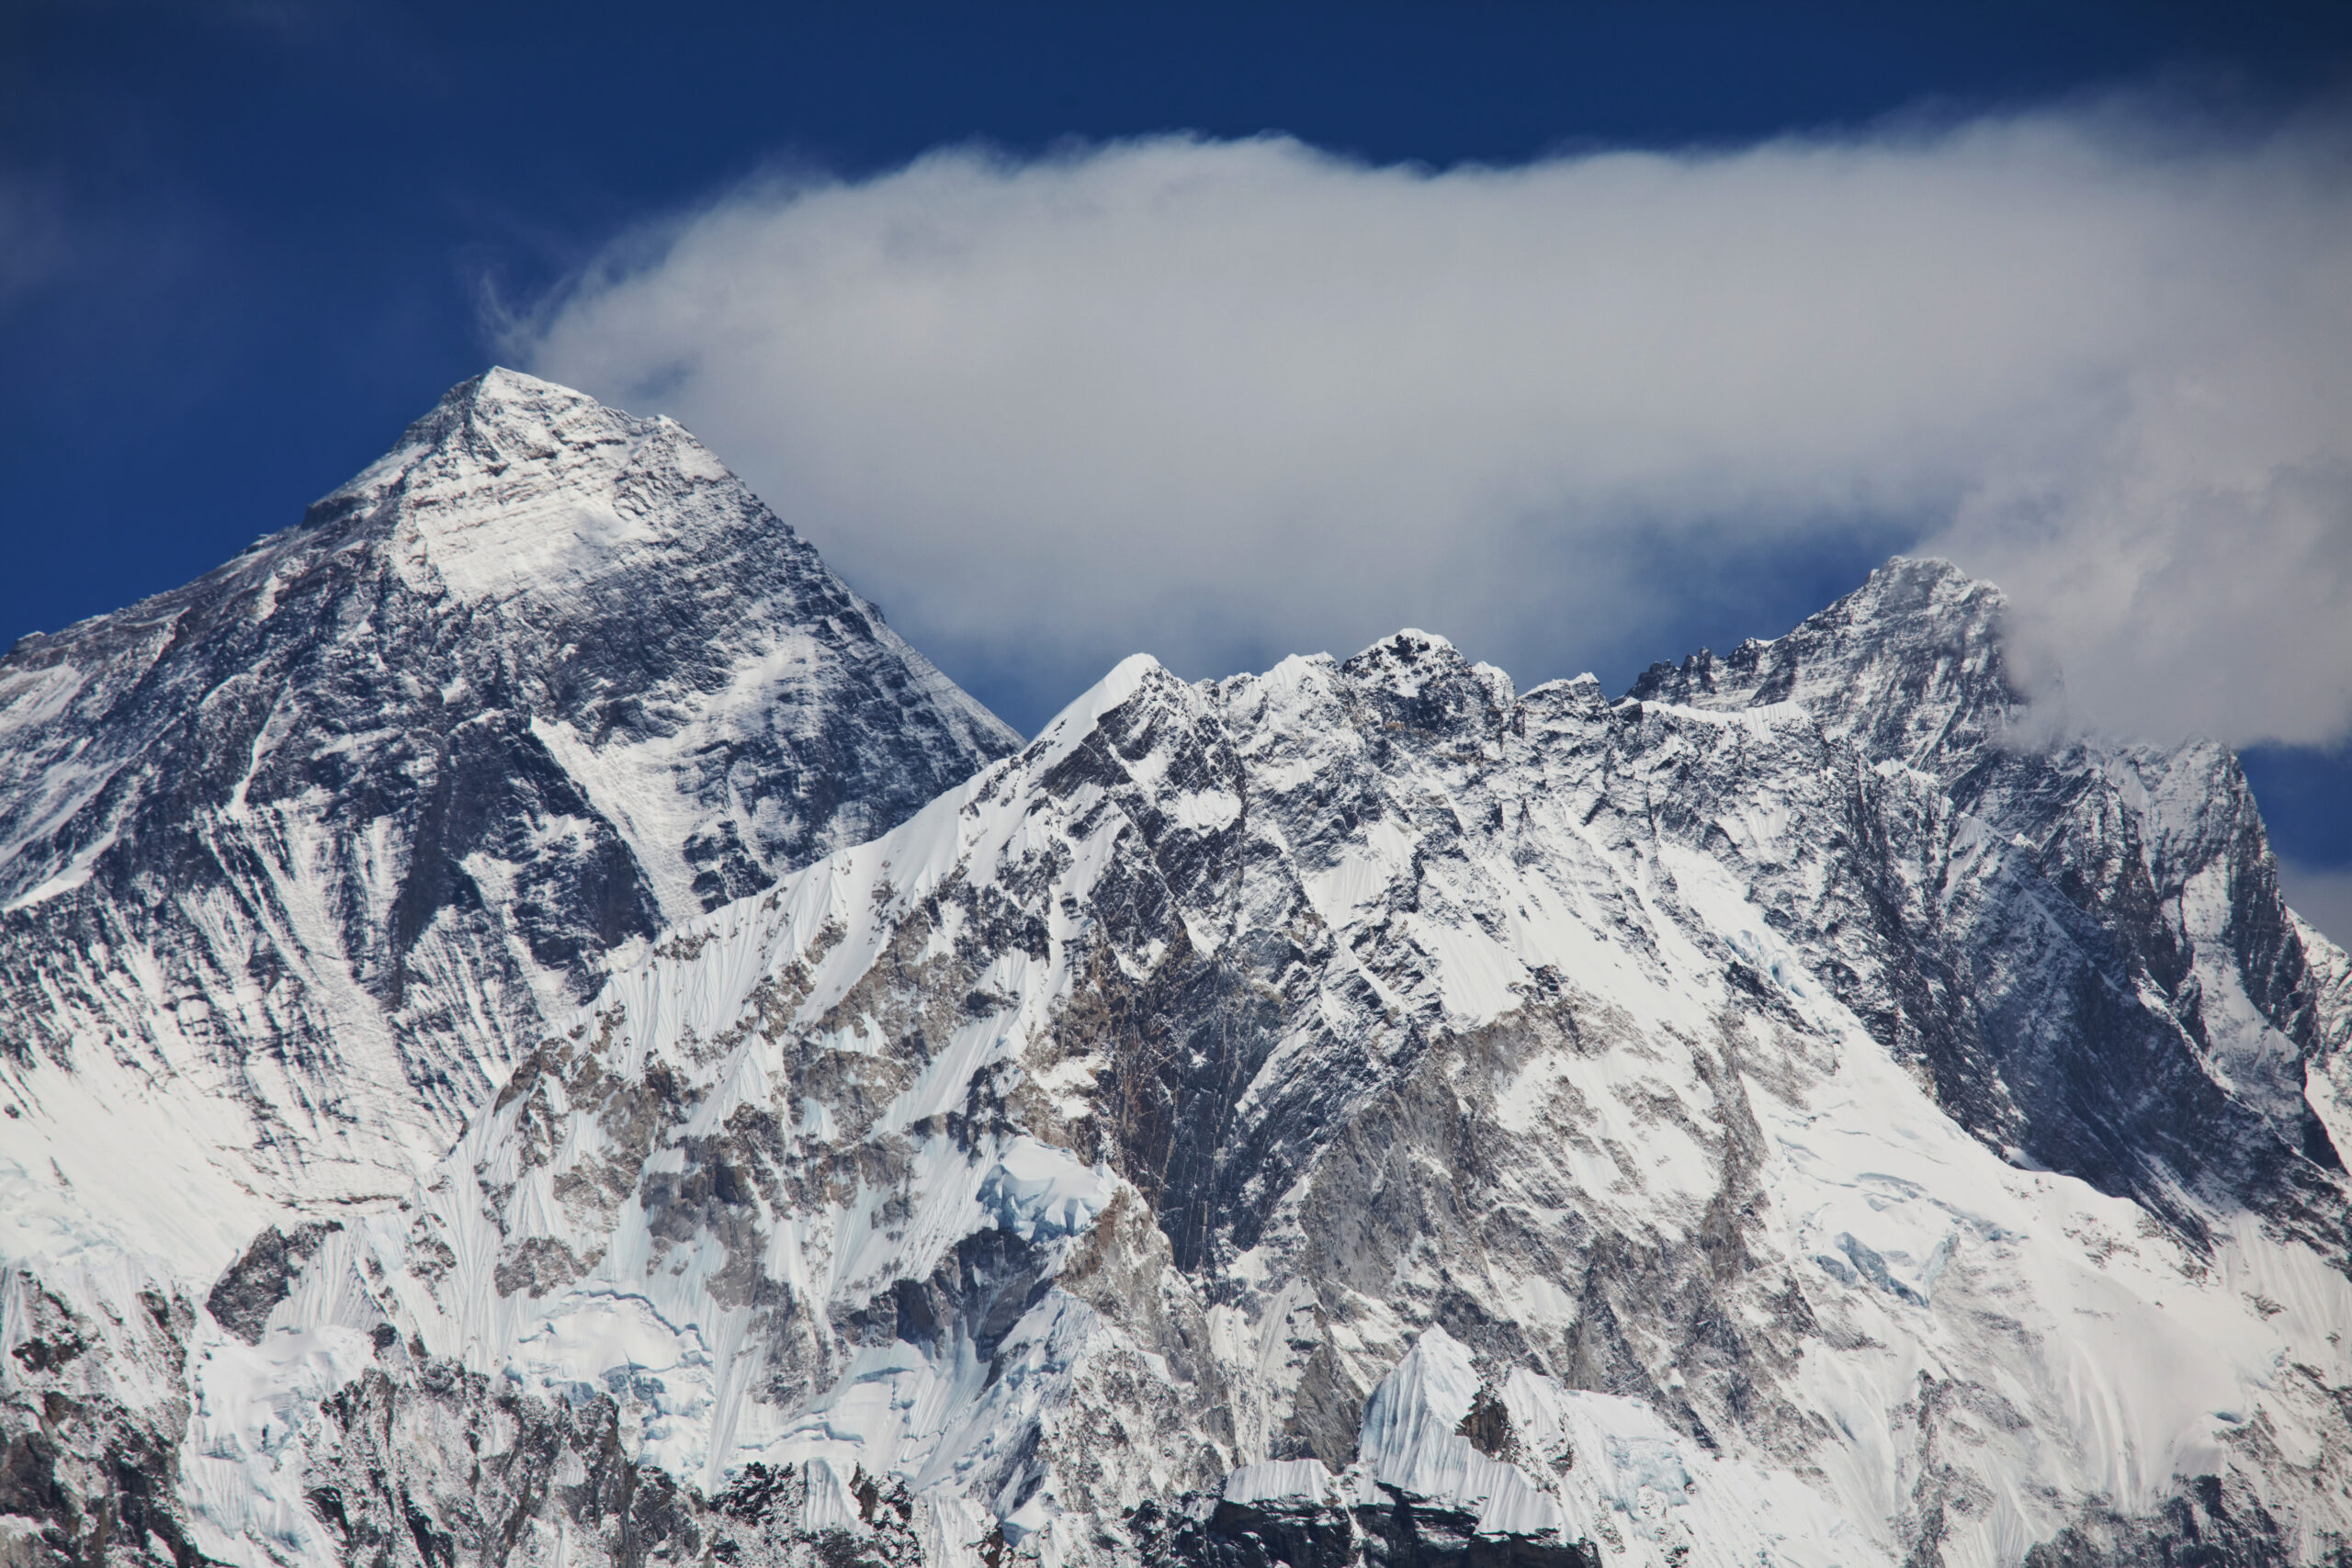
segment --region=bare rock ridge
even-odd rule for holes
[[[455,987],[439,933],[516,907],[542,856],[564,877],[602,821],[649,892],[642,957],[570,969],[500,927],[536,1001],[514,1066],[398,1201],[217,1221],[201,1272],[71,1236],[0,1274],[0,1546],[14,1561],[267,1564],[866,1563],[946,1568],[1601,1568],[2352,1562],[2352,1241],[2341,1150],[2352,1145],[2352,963],[2284,908],[2255,805],[2222,748],[2021,744],[1996,591],[1939,562],[1899,560],[1786,637],[1654,669],[1618,701],[1587,677],[1526,690],[1427,633],[1200,684],[1131,658],[1047,727],[871,835],[787,826],[797,795],[675,784],[711,745],[765,725],[783,656],[747,655],[699,686],[684,646],[622,698],[587,675],[531,707],[508,674],[434,665],[439,702],[542,746],[585,808],[444,807],[453,867],[396,997],[357,959],[349,980],[388,1031]],[[564,484],[563,527],[526,529],[544,482],[605,437],[503,436],[446,405],[388,462],[322,505],[321,531],[397,512],[412,530],[353,616],[387,625],[413,570],[546,672],[585,644],[562,618],[623,533]],[[229,794],[365,867],[389,833],[337,840],[350,789],[299,818],[256,722]],[[949,691],[907,677],[923,716],[828,754],[987,729]],[[53,832],[21,915],[107,886]],[[352,718],[302,754],[315,782],[390,744]],[[567,403],[630,453],[684,434]],[[695,879],[739,850],[770,882],[732,901]],[[63,738],[26,791],[81,788]],[[93,1052],[77,1043],[39,1085],[67,1097]],[[235,900],[214,894],[183,919],[214,941]],[[258,841],[223,807],[197,842]],[[408,873],[353,882],[394,910]],[[409,712],[389,675],[352,697]]]
[[[62,1180],[78,1186],[76,1225],[113,1223],[130,1246],[218,1262],[278,1208],[397,1194],[449,1141],[525,1044],[674,921],[752,892],[837,847],[873,837],[1019,740],[907,645],[705,448],[670,420],[632,418],[573,391],[502,368],[455,388],[385,458],[228,564],[184,588],[15,647],[0,663],[0,1097],[11,1101],[0,1183],[28,1224]],[[141,1146],[115,1213],[103,1211],[122,1142]]]

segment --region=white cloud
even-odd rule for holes
[[[2334,123],[2226,136],[2157,135],[2154,110],[2108,107],[1697,153],[1575,155],[1509,169],[1368,168],[1285,141],[1130,142],[1028,162],[951,151],[871,180],[754,186],[624,248],[546,308],[519,344],[532,368],[695,427],[919,641],[953,660],[1081,681],[1138,647],[1194,673],[1224,672],[1294,649],[1351,649],[1405,622],[1434,626],[1526,679],[1572,671],[1694,594],[1724,599],[1840,540],[1935,547],[2007,584],[2091,716],[2140,729],[2309,741],[2352,727],[2352,177]]]

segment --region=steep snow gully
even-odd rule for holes
[[[504,371],[464,387],[310,519],[184,591],[17,648],[0,667],[0,1560],[20,1562],[1149,1564],[1235,1567],[2352,1562],[2351,962],[2283,907],[2258,813],[2226,749],[2033,743],[2001,656],[2001,595],[1939,562],[1899,559],[1785,637],[1655,668],[1614,701],[1588,677],[1525,691],[1428,633],[1208,683],[1130,658],[1024,747],[899,639],[684,432]]]

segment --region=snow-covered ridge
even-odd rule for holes
[[[1635,700],[1665,700],[1711,711],[1733,712],[1793,703],[1836,739],[1855,740],[1872,756],[1941,774],[1948,765],[1976,760],[1988,743],[1998,742],[2019,705],[2002,655],[2006,599],[1996,585],[1970,579],[1942,561],[1895,558],[1856,592],[1778,639],[1750,639],[1723,658],[1702,649],[1677,665],[1655,663],[1633,686]]]
[[[409,1202],[324,1237],[266,1320],[260,1346],[377,1342],[438,1358],[546,1408],[605,1408],[631,1460],[715,1498],[774,1474],[797,1478],[779,1531],[899,1529],[855,1488],[888,1483],[926,1561],[1217,1559],[1293,1527],[1379,1555],[1363,1507],[1442,1538],[1672,1562],[2013,1563],[2061,1536],[2086,1561],[2132,1561],[2192,1528],[2234,1561],[2323,1561],[2352,1529],[2338,1479],[2352,1461],[2342,1167],[2318,1109],[2341,1063],[2341,956],[2293,925],[2233,761],[2214,748],[2026,750],[1997,742],[2007,694],[1983,592],[1938,563],[1898,562],[1795,638],[1879,682],[1868,723],[1797,688],[1606,698],[1589,680],[1528,691],[1425,634],[1198,686],[1131,659],[1037,738],[892,830],[681,927],[532,1053]],[[198,1517],[221,1521],[299,1486],[363,1486],[358,1430],[328,1413],[300,1427],[299,1462],[218,1438],[236,1485],[188,1494]],[[287,1549],[333,1555],[324,1523]]]

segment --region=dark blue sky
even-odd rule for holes
[[[111,608],[206,570],[366,463],[442,390],[491,358],[494,306],[526,303],[624,229],[778,163],[854,175],[891,166],[938,144],[978,140],[1016,151],[1172,129],[1225,136],[1275,130],[1374,161],[1508,162],[1578,144],[1679,145],[2017,104],[2165,79],[2254,108],[2341,94],[2352,77],[2352,6],[2041,3],[1935,6],[1459,3],[1238,4],[396,5],[363,0],[253,0],[216,5],[6,0],[0,9],[0,640]],[[2280,841],[2313,863],[2352,864],[2352,768],[2303,754],[2251,759]],[[1694,605],[1654,651],[1776,631],[1858,577],[1862,558],[1806,561],[1739,603]]]

